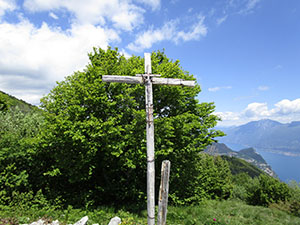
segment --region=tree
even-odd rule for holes
[[[228,163],[219,156],[212,156],[204,153],[202,154],[198,154],[195,156],[198,162],[193,162],[193,166],[186,169],[183,169],[179,172],[180,176],[180,180],[174,180],[174,184],[172,187],[174,190],[170,197],[175,203],[182,204],[198,203],[199,202],[206,199],[226,199],[230,197],[233,188],[232,183],[232,175]]]
[[[43,123],[43,118],[40,112],[33,110],[27,113],[22,112],[18,107],[4,111],[0,111],[0,188],[0,203],[5,204],[11,201],[11,199],[13,192],[24,192],[31,190],[30,177],[34,179],[33,173],[37,169],[34,162],[35,148],[37,144],[37,135],[39,132]]]
[[[258,177],[253,179],[251,183],[249,184],[247,188],[248,196],[248,201],[250,204],[257,205],[267,206],[272,203],[276,203],[289,201],[291,197],[291,190],[287,184],[282,182],[277,179],[265,174],[262,174]]]
[[[127,59],[116,50],[110,49],[104,50],[95,48],[93,52],[89,54],[90,63],[83,72],[76,72],[58,84],[42,101],[42,108],[47,112],[46,119],[46,128],[41,136],[41,146],[38,157],[41,161],[40,174],[44,177],[42,186],[47,187],[48,194],[65,196],[68,201],[77,200],[93,201],[97,203],[106,203],[122,201],[129,201],[134,202],[145,199],[146,187],[146,174],[145,105],[144,86],[102,82],[101,77],[106,74],[131,75],[141,74],[144,70],[144,63],[143,58],[133,56]],[[214,107],[213,103],[198,103],[197,96],[200,91],[200,85],[193,88],[162,86],[154,86],[155,147],[156,151],[156,171],[160,171],[161,160],[168,159],[172,162],[170,189],[171,194],[175,193],[176,185],[189,182],[184,175],[190,173],[197,176],[196,164],[200,153],[205,147],[213,142],[215,137],[222,136],[222,132],[213,129],[219,118],[212,114]],[[166,77],[190,80],[195,78],[181,68],[178,61],[171,61],[162,51],[152,53],[152,72]],[[159,172],[157,172],[157,180],[156,184],[159,185]],[[70,192],[72,196],[67,197]]]
[[[3,101],[0,99],[0,111],[6,111],[8,108],[7,104]]]

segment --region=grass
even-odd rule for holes
[[[288,214],[279,210],[256,206],[249,206],[242,202],[236,201],[208,201],[200,206],[194,206],[178,208],[174,207],[170,207],[169,210],[168,219],[171,221],[167,224],[193,224],[197,225],[204,224],[224,224],[237,225],[254,224],[258,225],[261,224],[265,225],[286,224],[300,224],[300,218]]]
[[[211,200],[205,202],[200,205],[192,206],[169,206],[168,208],[167,225],[178,225],[182,224],[191,225],[204,225],[217,224],[244,225],[248,224],[265,225],[280,225],[287,224],[300,225],[300,218],[290,215],[285,212],[272,208],[268,208],[256,206],[251,206],[239,201],[219,201]],[[29,223],[37,220],[42,217],[48,221],[57,220],[64,224],[74,223],[86,215],[89,217],[88,225],[97,223],[100,225],[104,224],[107,225],[113,216],[119,216],[122,220],[122,224],[132,225],[141,224],[147,224],[147,213],[145,209],[136,214],[123,209],[119,210],[107,207],[101,207],[96,210],[78,209],[69,208],[64,210],[51,208],[43,209],[29,208],[26,210],[18,208],[11,208],[3,206],[0,209],[0,224],[12,224],[10,225]]]

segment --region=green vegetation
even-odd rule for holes
[[[124,224],[145,224],[146,182],[145,108],[144,97],[144,86],[136,85],[103,83],[100,75],[107,74],[135,75],[143,72],[143,58],[133,57],[126,59],[115,50],[109,50],[96,49],[89,56],[91,62],[83,72],[76,72],[57,85],[48,96],[42,99],[42,112],[34,107],[26,111],[17,101],[13,104],[2,97],[0,105],[0,224],[10,224],[27,223],[41,217],[51,220],[58,220],[71,224],[87,214],[93,223],[107,224],[110,218],[116,215],[122,218]],[[219,119],[212,114],[215,106],[211,103],[199,103],[196,98],[200,90],[199,86],[193,89],[181,87],[154,86],[155,125],[156,171],[160,171],[161,160],[168,159],[172,162],[171,168],[168,224],[280,224],[299,224],[300,208],[300,185],[294,182],[288,185],[257,170],[245,161],[199,154],[218,137],[224,133],[213,129]],[[178,61],[172,62],[161,52],[154,52],[152,56],[153,73],[158,73],[165,77],[174,77],[186,79],[194,79],[192,75],[180,68]],[[156,191],[160,182],[160,174],[156,173]]]
[[[191,206],[172,206],[168,207],[167,224],[172,225],[211,225],[215,224],[224,225],[243,225],[247,224],[268,225],[295,225],[300,224],[300,218],[289,214],[275,208],[267,208],[259,206],[252,206],[248,205],[243,202],[235,200],[220,201],[216,200],[210,200],[200,203],[202,204]],[[30,208],[22,209],[17,207],[9,209],[4,207],[0,208],[0,225],[2,221],[6,224],[19,224],[32,222],[42,218],[50,222],[56,220],[58,220],[65,224],[75,223],[84,216],[89,216],[89,224],[99,223],[101,225],[107,225],[112,217],[119,216],[122,220],[122,224],[127,225],[147,225],[147,213],[145,209],[137,213],[131,212],[130,207],[119,209],[108,207],[99,207],[96,209],[75,209],[71,207],[65,209],[39,208],[35,206]]]
[[[136,85],[102,82],[102,75],[108,74],[131,75],[141,74],[144,70],[144,62],[143,58],[133,56],[127,59],[116,51],[109,48],[107,51],[96,49],[89,55],[90,63],[84,71],[75,73],[59,83],[42,101],[41,107],[45,110],[45,128],[40,135],[41,143],[37,154],[40,162],[39,170],[41,179],[39,185],[47,197],[56,198],[62,198],[69,204],[76,205],[94,204],[118,204],[123,202],[132,203],[137,202],[144,203],[146,196],[146,171],[145,90],[144,85]],[[166,159],[172,162],[170,186],[174,187],[170,190],[171,202],[180,204],[196,202],[203,199],[202,191],[197,189],[201,173],[201,169],[198,164],[200,157],[199,153],[208,145],[214,142],[214,138],[224,134],[212,128],[217,124],[218,118],[212,114],[215,106],[211,103],[199,103],[196,96],[200,91],[199,84],[195,88],[154,85],[155,149],[156,171],[160,171],[161,162]],[[195,80],[193,76],[180,68],[179,61],[170,61],[163,52],[153,52],[152,57],[152,72],[163,77],[178,78],[189,80]],[[159,183],[159,172],[156,181],[157,190]]]
[[[22,111],[24,112],[28,112],[32,110],[38,107],[36,107],[32,105],[7,94],[1,91],[0,92],[0,111],[6,111],[9,109],[13,109],[17,107],[18,108]]]
[[[248,204],[253,205],[258,205],[272,208],[276,208],[289,213],[296,216],[299,216],[300,208],[300,183],[292,182],[289,185],[280,181],[277,179],[264,174],[259,175],[258,177],[252,178],[246,173],[241,173],[233,177],[234,188],[232,192],[231,199],[235,199],[243,201]]]
[[[36,161],[35,160],[36,148],[38,139],[37,136],[41,129],[43,121],[43,117],[40,112],[36,112],[34,111],[26,113],[22,112],[17,106],[14,110],[0,111],[0,165],[0,204],[6,204],[12,200],[12,196],[16,194],[33,190],[34,182],[29,179],[35,177],[36,170],[38,170]]]
[[[223,160],[227,161],[229,165],[231,173],[234,175],[236,175],[243,172],[248,174],[249,176],[253,178],[259,176],[259,175],[264,173],[263,171],[253,165],[249,163],[244,160],[235,157],[231,157],[223,155],[224,156],[221,156]]]

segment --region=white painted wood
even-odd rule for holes
[[[164,225],[166,224],[167,214],[168,194],[169,192],[169,182],[170,170],[170,166],[171,164],[169,160],[165,160],[162,162],[161,171],[161,179],[159,196],[158,203],[158,209],[157,224],[160,225]]]
[[[144,53],[144,58],[145,62],[144,67],[145,65],[145,74],[150,74],[152,73],[151,62],[151,53]]]
[[[193,80],[188,80],[169,78],[161,78],[156,75],[155,76],[151,75],[152,84],[166,85],[177,86],[183,86],[194,87],[195,85],[195,81]],[[134,84],[144,84],[145,81],[144,80],[142,76],[128,76],[110,75],[102,75],[102,81],[107,82],[129,83]],[[144,75],[143,75],[144,77],[146,76]]]
[[[151,67],[151,57],[150,53],[145,53],[144,57],[145,59],[145,77],[144,75],[145,83],[146,106],[146,120],[147,122],[146,127],[147,149],[147,203],[148,221],[148,225],[155,225],[155,164],[154,141],[154,129],[153,106],[153,98],[151,77],[149,76],[152,70]]]
[[[153,84],[168,85],[179,86],[183,86],[194,87],[195,85],[195,81],[193,80],[174,79],[172,78],[166,78],[152,77],[152,82]]]
[[[131,76],[126,76],[110,75],[102,75],[102,81],[107,82],[114,82],[123,83],[140,84],[144,84],[144,82],[143,77]]]

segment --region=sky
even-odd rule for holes
[[[95,46],[106,50],[107,46],[116,47],[127,57],[134,55],[143,56],[144,52],[163,50],[170,59],[180,61],[182,68],[195,76],[202,90],[197,97],[200,102],[215,102],[215,115],[221,116],[222,121],[217,125],[222,126],[240,125],[254,120],[271,119],[284,123],[300,120],[300,0],[294,0],[137,0],[0,0],[0,90],[37,106],[41,97],[47,95],[57,82],[79,70],[83,70],[89,62],[87,55]]]

